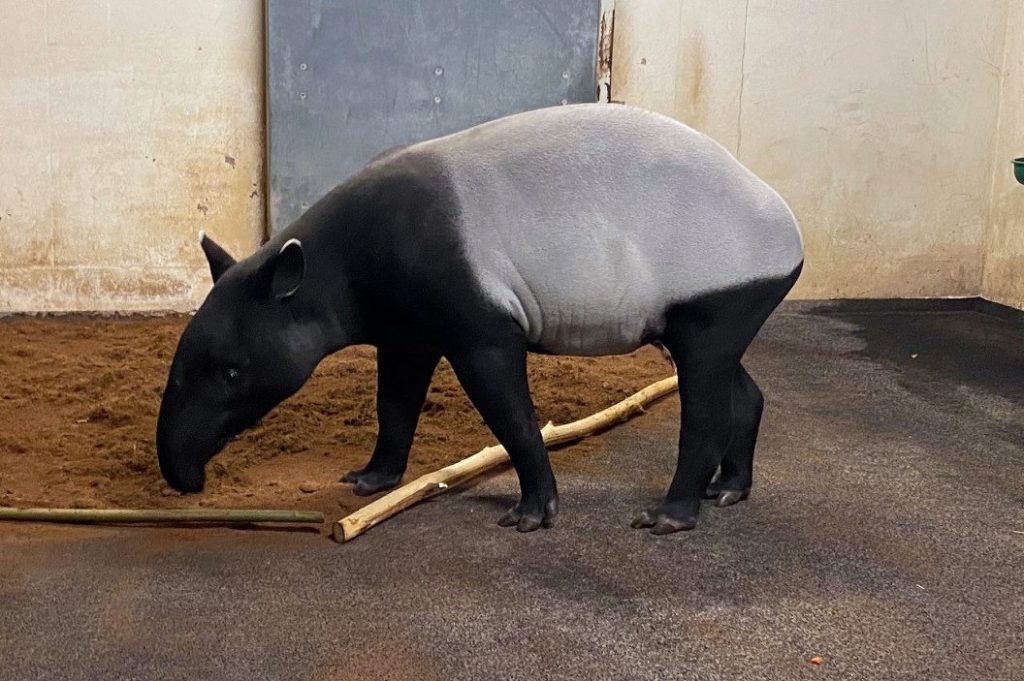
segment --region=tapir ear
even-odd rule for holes
[[[205,255],[208,262],[212,278],[214,283],[236,262],[224,249],[217,244],[202,231],[199,235],[201,247]]]
[[[255,274],[257,284],[263,291],[279,300],[286,300],[295,294],[301,285],[305,274],[305,259],[301,242],[293,238],[284,243],[279,252],[263,264]]]

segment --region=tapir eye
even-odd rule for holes
[[[224,373],[225,378],[228,383],[236,383],[239,377],[239,372],[235,367],[231,367],[226,369]]]

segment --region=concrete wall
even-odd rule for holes
[[[237,254],[252,251],[263,233],[262,0],[0,0],[0,290],[0,311],[189,309],[201,300],[207,287],[205,267],[195,236],[204,227]]]
[[[1024,3],[1014,2],[1008,23],[1006,50],[1003,64],[1004,76],[998,130],[993,152],[994,166],[991,218],[987,235],[984,271],[983,294],[986,298],[1024,309],[1024,188],[1013,177],[1010,163],[1013,158],[1024,157]]]
[[[790,203],[804,229],[808,263],[794,297],[954,297],[981,293],[984,237],[990,209],[993,141],[996,129],[1007,10],[1015,0],[863,0],[856,2],[809,0],[617,0],[611,98],[666,113],[709,133],[777,188]]]
[[[611,98],[660,111],[707,131],[780,190],[803,223],[808,261],[794,297],[967,296],[980,294],[1024,308],[1024,188],[1012,182],[1008,161],[1024,153],[1024,9],[1018,0],[615,0]],[[239,256],[252,251],[264,233],[262,0],[0,0],[0,311],[191,309],[202,299],[209,285],[195,235],[204,228]]]

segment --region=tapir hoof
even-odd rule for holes
[[[644,511],[632,520],[631,527],[636,529],[649,528],[651,533],[655,535],[663,535],[681,531],[688,531],[694,529],[698,522],[697,514],[684,512],[664,506]]]
[[[349,471],[339,481],[354,484],[353,493],[359,496],[368,496],[393,488],[398,485],[401,479],[401,474],[386,473],[363,469]]]
[[[716,506],[723,507],[730,506],[745,500],[749,497],[750,487],[739,487],[735,488],[721,484],[715,479],[708,487],[703,498],[710,500],[714,500]]]
[[[736,490],[722,490],[715,502],[718,507],[725,507],[733,505],[747,499],[749,495],[749,487],[748,489]]]
[[[542,510],[530,510],[530,506],[538,506],[521,502],[504,514],[498,521],[498,525],[504,527],[514,527],[520,532],[531,532],[541,527],[548,528],[552,527],[554,519],[557,513],[557,497],[551,499],[544,505]]]

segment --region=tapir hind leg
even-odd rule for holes
[[[734,398],[737,385],[749,390],[740,361],[747,348],[765,321],[793,285],[801,270],[798,266],[791,275],[783,279],[755,282],[736,289],[716,293],[682,303],[669,310],[661,341],[673,356],[680,380],[681,421],[677,469],[664,500],[660,505],[637,516],[632,523],[634,527],[649,527],[655,535],[691,529],[697,524],[701,503],[720,463],[730,484],[744,484],[743,490],[750,486],[747,480],[756,434],[753,418],[746,418],[746,427],[739,427],[740,438],[734,451],[730,452],[743,409],[750,409],[752,401],[737,404]]]
[[[369,495],[395,486],[399,483],[407,465],[410,448],[432,375],[439,361],[440,355],[432,352],[401,347],[381,346],[377,354],[377,408],[378,430],[376,444],[370,460],[364,468],[348,472],[341,478],[343,482],[354,483],[353,492],[358,495]]]
[[[732,423],[733,437],[721,463],[719,471],[707,488],[705,498],[716,500],[717,506],[729,506],[747,498],[752,482],[753,462],[757,438],[764,405],[763,394],[745,368],[741,365],[735,375],[732,388]]]
[[[447,355],[459,380],[470,399],[498,440],[506,449],[520,481],[521,500],[498,521],[501,526],[514,526],[521,532],[532,531],[541,526],[550,526],[557,512],[557,493],[555,481],[530,394],[527,376],[527,356],[525,344],[516,340],[503,344],[490,343]]]
[[[660,505],[637,516],[632,523],[633,527],[650,527],[655,534],[666,534],[674,531],[691,529],[696,526],[704,494],[730,443],[732,418],[731,411],[733,377],[739,365],[740,354],[715,347],[699,333],[690,332],[685,340],[674,339],[665,343],[675,358],[680,380],[681,420],[676,471],[664,500]]]

